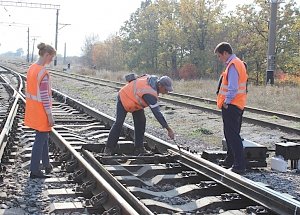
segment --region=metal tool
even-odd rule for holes
[[[173,140],[174,142],[177,146],[179,150],[179,154],[181,155],[182,153],[180,145],[177,143],[175,137]]]

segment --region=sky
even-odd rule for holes
[[[141,5],[141,0],[86,0],[82,1],[76,0],[15,0],[13,1],[24,2],[60,5],[59,16],[58,50],[58,54],[64,55],[64,45],[66,42],[67,52],[67,56],[80,56],[82,47],[86,37],[94,34],[99,36],[100,40],[104,40],[111,35],[115,34],[120,28],[126,20],[130,19],[130,14],[136,11]],[[0,53],[11,51],[15,51],[19,48],[23,48],[26,55],[27,51],[27,30],[29,26],[30,38],[30,53],[32,52],[33,42],[36,51],[36,45],[40,42],[44,42],[54,46],[55,42],[56,9],[44,9],[4,6],[0,6]],[[229,10],[233,10],[236,4],[231,0],[224,0]],[[238,0],[239,4],[252,2],[250,0]],[[62,24],[70,24],[65,26]]]

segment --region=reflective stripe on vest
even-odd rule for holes
[[[39,84],[41,83],[42,79],[46,74],[44,74],[48,72],[46,72],[46,68],[44,68],[38,73],[37,78],[38,82],[37,91],[36,93],[38,94],[36,96],[31,94],[27,92],[26,93],[26,98],[31,99],[35,101],[42,102],[41,96],[40,93]]]
[[[239,58],[235,58],[228,64],[224,72],[222,73],[221,77],[222,82],[220,84],[220,81],[218,86],[219,86],[217,98],[217,107],[221,109],[225,101],[226,97],[228,93],[228,79],[227,81],[228,75],[228,71],[229,67],[233,64],[235,67],[238,73],[238,88],[236,94],[236,96],[231,100],[230,104],[234,105],[243,110],[246,104],[247,94],[247,81],[248,77],[246,69],[244,64]]]
[[[137,94],[137,85],[136,87],[137,80],[134,80],[133,87],[133,91],[134,95],[140,106],[144,108],[144,106],[141,99]]]
[[[140,106],[144,108],[146,107],[143,103],[141,98],[138,95],[138,93],[146,94],[149,93],[155,93],[157,92],[153,89],[140,89],[138,90],[136,85],[137,81],[138,80],[134,80],[133,87],[133,89],[134,95]]]
[[[119,92],[120,99],[123,105],[125,110],[132,113],[133,112],[147,107],[149,105],[143,100],[143,95],[148,94],[155,96],[157,98],[158,96],[157,91],[150,86],[148,82],[148,80],[151,76],[146,75],[146,76],[141,77],[134,80],[127,84],[123,87],[121,89]]]
[[[246,94],[247,92],[246,88],[244,89],[240,89],[247,86],[245,85],[248,83],[244,82],[242,83],[240,83],[239,86],[237,93],[238,94]],[[219,94],[226,95],[228,91],[228,85],[221,84]]]
[[[26,98],[30,99],[35,101],[42,102],[41,98],[37,96],[32,95],[26,92]]]
[[[49,78],[49,89],[48,93],[51,99],[51,90],[50,86],[51,86],[50,76],[44,67],[40,65],[36,64],[32,64],[29,69],[27,73],[27,77],[26,98],[26,104],[25,109],[24,124],[29,127],[35,130],[42,132],[47,132],[51,131],[51,126],[49,125],[49,121],[48,117],[41,100],[40,84],[47,74]],[[50,98],[50,107],[52,106]]]

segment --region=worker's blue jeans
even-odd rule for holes
[[[227,145],[227,155],[225,160],[227,164],[233,165],[232,166],[232,168],[239,170],[243,170],[246,168],[246,164],[244,156],[244,151],[241,136],[240,138],[240,133],[242,121],[243,110],[239,109],[237,106],[229,104],[227,109],[226,110],[223,106],[222,108],[222,112],[223,124],[224,133]]]
[[[119,139],[123,125],[124,122],[127,114],[127,111],[125,110],[119,97],[118,96],[117,103],[116,120],[113,125],[110,131],[106,147],[111,148],[115,148]],[[135,143],[135,147],[142,147],[144,146],[143,139],[144,141],[144,136],[146,123],[146,119],[143,108],[141,109],[132,113],[134,122],[134,131]]]
[[[38,173],[40,170],[40,162],[42,159],[42,163],[44,167],[48,167],[50,163],[49,162],[49,153],[48,144],[49,136],[49,132],[42,132],[36,131],[36,134],[34,143],[32,147],[31,161],[30,166],[30,171],[33,173]]]

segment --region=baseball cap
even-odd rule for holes
[[[161,76],[163,77],[160,77],[158,81],[161,85],[165,87],[165,88],[168,92],[172,92],[173,91],[173,87],[172,80],[170,77],[166,76]]]

